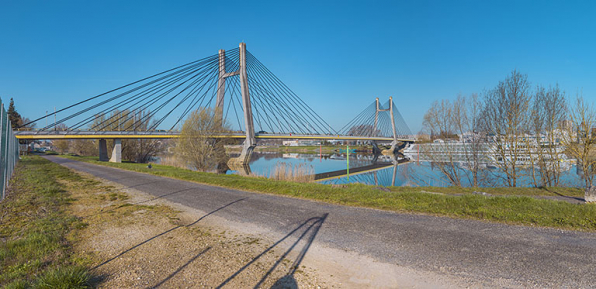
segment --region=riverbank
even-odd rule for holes
[[[269,241],[242,234],[233,234],[223,229],[205,226],[201,220],[214,212],[181,211],[160,199],[137,192],[133,189],[98,180],[88,175],[75,172],[37,156],[22,157],[18,165],[8,198],[0,203],[0,287],[15,288],[126,288],[137,287],[150,288],[164,286],[176,288],[205,286],[214,287],[221,283],[234,287],[250,287],[259,282],[264,287],[283,284],[285,273],[292,270],[292,263],[276,249],[269,249],[273,244]],[[295,269],[291,281],[303,287],[314,287],[325,284],[311,269],[303,266]],[[267,264],[276,264],[271,270]]]
[[[71,159],[123,169],[212,185],[270,194],[274,194],[351,206],[372,208],[391,211],[425,214],[531,226],[537,226],[588,231],[596,231],[596,204],[574,204],[560,201],[537,199],[529,196],[555,196],[559,194],[572,197],[580,197],[581,190],[570,188],[551,188],[547,189],[531,188],[453,188],[425,187],[375,187],[358,184],[338,185],[326,185],[314,183],[298,183],[279,181],[256,177],[245,177],[234,175],[221,175],[197,172],[168,166],[154,165],[149,169],[146,164],[100,162],[92,158],[84,157],[64,156]],[[475,193],[480,190],[492,196]]]

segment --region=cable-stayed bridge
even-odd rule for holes
[[[156,74],[75,103],[32,121],[38,123],[45,121],[45,125],[38,130],[16,132],[17,139],[100,139],[100,158],[107,156],[106,139],[115,139],[114,154],[119,155],[121,148],[120,139],[159,139],[176,138],[180,136],[179,128],[189,114],[199,108],[211,108],[213,121],[222,121],[232,127],[230,131],[209,134],[208,138],[230,138],[245,139],[242,153],[238,161],[246,164],[258,139],[308,139],[331,140],[357,140],[375,142],[391,142],[393,149],[398,143],[413,142],[410,131],[391,98],[386,104],[380,104],[378,99],[342,128],[336,131],[319,115],[253,55],[246,48],[245,43],[241,43],[238,48],[218,53]]]

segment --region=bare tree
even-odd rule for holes
[[[365,124],[360,124],[362,125],[358,125],[351,127],[347,134],[351,136],[352,135],[357,135],[373,136],[377,136],[381,134],[380,130],[374,128],[374,126]]]
[[[202,108],[192,112],[184,123],[178,140],[175,149],[175,153],[178,158],[186,162],[186,164],[200,171],[212,171],[225,164],[229,158],[225,151],[224,145],[230,143],[231,139],[224,137],[232,131],[229,126],[225,121],[218,117],[214,117],[217,113],[209,108]]]
[[[535,166],[532,167],[532,174],[535,186],[559,186],[562,173],[562,169],[560,160],[563,155],[563,151],[560,145],[561,139],[560,133],[567,118],[567,105],[564,93],[559,89],[558,85],[547,89],[542,86],[538,87],[535,94],[532,115],[533,132],[535,137],[533,146],[536,152],[532,156]],[[539,176],[536,176],[535,167],[539,167]]]
[[[63,140],[54,140],[52,143],[52,144],[60,154],[63,154],[69,151],[70,143],[70,142],[71,141],[62,139]]]
[[[461,186],[461,181],[459,177],[459,171],[453,162],[453,156],[450,152],[450,149],[445,146],[445,139],[448,135],[452,135],[451,116],[451,104],[449,100],[443,100],[439,101],[434,101],[429,109],[425,114],[423,120],[423,126],[431,134],[431,139],[436,141],[425,145],[420,145],[420,153],[424,159],[429,160],[432,166],[437,168],[449,181],[452,185]]]
[[[523,166],[521,164],[527,154],[526,148],[524,146],[524,139],[529,131],[530,122],[531,118],[528,112],[531,104],[532,96],[530,92],[530,85],[526,76],[514,70],[509,77],[499,83],[494,89],[487,91],[484,98],[485,106],[483,112],[483,116],[482,127],[484,131],[493,137],[494,145],[492,148],[491,155],[494,159],[496,164],[505,175],[506,184],[511,187],[516,187],[518,178],[521,176]]]
[[[52,145],[57,149],[59,153],[63,154],[69,151],[70,143],[70,141],[65,139],[60,139],[52,141]],[[59,131],[64,131],[68,129],[68,127],[64,124],[59,124],[54,128]]]
[[[88,139],[77,139],[75,140],[71,140],[70,143],[69,148],[69,152],[77,154],[83,156],[97,156],[98,154],[98,150],[97,146],[96,141]]]
[[[124,140],[123,143],[122,154],[123,158],[140,163],[145,163],[149,161],[163,150],[164,146],[162,140],[148,139],[139,139],[135,140]],[[154,123],[152,119],[149,111],[143,110],[130,112],[128,111],[120,112],[118,117],[124,114],[127,118],[132,114],[136,114],[128,121],[123,123],[121,122],[116,122],[121,130],[147,131],[151,129]]]
[[[483,104],[478,95],[475,93],[468,98],[467,105],[467,111],[468,115],[467,120],[467,132],[470,134],[467,140],[468,145],[466,146],[467,150],[466,152],[467,160],[471,174],[471,182],[472,186],[477,187],[484,183],[487,180],[486,175],[486,170],[482,168],[482,164],[487,162],[486,149],[486,136],[483,131],[481,131],[480,126],[482,115]]]
[[[20,131],[29,131],[33,130],[36,126],[36,123],[32,122],[31,121],[30,119],[26,117],[23,117],[19,119],[18,124],[19,128],[17,129]]]
[[[594,130],[596,123],[596,114],[593,105],[586,103],[582,97],[578,96],[576,99],[575,105],[570,111],[569,116],[572,125],[567,125],[565,133],[562,133],[562,137],[566,150],[569,155],[577,160],[577,166],[582,171],[585,188],[592,187],[594,176],[594,171],[596,163],[596,136]]]
[[[462,186],[462,176],[465,175],[465,170],[457,164],[462,161],[460,146],[451,142],[457,139],[455,131],[467,116],[465,109],[465,103],[461,97],[456,102],[452,103],[448,100],[435,101],[424,116],[424,127],[431,132],[431,138],[435,138],[435,142],[424,145],[420,145],[420,153],[431,162],[431,166],[439,170],[448,180],[453,186]]]
[[[453,127],[451,122],[452,118],[451,114],[452,112],[452,103],[448,100],[443,100],[439,101],[434,101],[429,109],[424,116],[423,123],[424,127],[430,131],[431,139],[439,138],[444,139],[452,138],[456,137],[453,133]]]
[[[145,110],[133,111],[126,110],[122,111],[118,110],[113,110],[108,117],[104,114],[97,115],[90,127],[91,130],[110,131],[147,131],[151,129],[155,123],[150,112]],[[162,151],[164,147],[162,141],[150,139],[140,139],[122,140],[122,158],[126,160],[134,161],[138,163],[143,163],[147,162]],[[108,152],[113,148],[113,141],[107,141]]]
[[[432,166],[440,171],[449,181],[452,185],[462,186],[465,179],[473,186],[479,186],[481,182],[481,163],[484,159],[482,147],[482,140],[480,133],[476,131],[481,113],[482,104],[479,100],[476,93],[468,98],[460,95],[452,103],[448,100],[435,101],[424,117],[424,128],[432,133],[432,137],[437,141],[430,144],[420,144],[421,155],[432,162]]]

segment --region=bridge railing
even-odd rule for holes
[[[15,166],[19,156],[19,148],[18,141],[15,136],[6,110],[5,110],[1,98],[0,100],[0,171],[0,200],[4,199],[9,180],[12,176]]]

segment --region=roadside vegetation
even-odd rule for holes
[[[201,171],[227,170],[227,163],[230,157],[226,154],[225,145],[229,144],[234,141],[229,138],[211,138],[208,136],[217,135],[228,135],[231,130],[230,125],[223,119],[221,110],[217,109],[215,110],[208,108],[201,108],[191,112],[183,124],[180,136],[175,142],[174,153],[173,157],[184,167],[191,167]]]
[[[85,261],[76,256],[72,250],[72,233],[80,228],[84,228],[86,224],[66,210],[72,200],[60,181],[75,181],[79,178],[72,172],[65,168],[47,161],[39,157],[32,157],[23,157],[18,164],[6,199],[0,202],[0,287],[11,288],[86,288],[91,286],[92,275],[87,269]]]
[[[102,182],[75,172],[37,156],[27,156],[20,161],[7,199],[0,202],[0,288],[155,288],[160,287],[175,288],[214,287],[225,284],[232,288],[242,288],[253,287],[257,283],[269,288],[277,281],[287,277],[287,272],[294,270],[297,263],[292,263],[277,245],[258,236],[240,234],[204,226],[200,222],[206,215],[200,212],[175,208],[160,198]],[[301,264],[293,276],[299,285],[313,288],[326,283],[313,277],[314,272]],[[190,262],[198,257],[200,261]]]
[[[528,196],[551,196],[562,195],[572,197],[581,197],[581,190],[570,188],[543,189],[537,188],[449,188],[427,187],[399,187],[381,188],[358,184],[340,185],[326,185],[315,183],[301,183],[273,180],[264,178],[196,172],[191,170],[154,164],[150,170],[146,165],[133,163],[116,163],[98,162],[97,158],[65,156],[72,159],[112,167],[212,185],[264,193],[289,196],[344,205],[373,208],[399,212],[410,212],[524,225],[591,231],[596,231],[596,204],[575,204],[559,201],[536,199]],[[493,195],[505,195],[508,197],[496,196],[486,196],[473,193],[478,190]]]
[[[282,162],[278,162],[272,170],[270,178],[276,180],[280,180],[298,182],[310,182],[314,181],[314,168],[311,166],[304,163],[294,165],[290,163]]]

